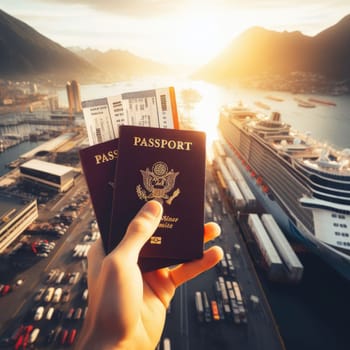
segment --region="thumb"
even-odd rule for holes
[[[137,261],[140,250],[155,231],[159,224],[162,216],[163,211],[163,207],[159,202],[155,200],[151,200],[146,203],[140,210],[128,226],[127,231],[121,242],[119,244],[116,250],[120,253],[124,252],[130,254],[130,253],[134,254],[136,261]]]

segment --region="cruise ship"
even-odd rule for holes
[[[223,108],[220,113],[219,124],[219,133],[227,154],[236,160],[253,191],[267,211],[271,213],[280,226],[289,237],[303,244],[308,250],[317,254],[348,280],[350,280],[350,149],[336,150],[318,142],[306,134],[293,130],[290,125],[282,121],[281,116],[278,112],[274,112],[269,116],[263,116],[253,112],[241,106]]]

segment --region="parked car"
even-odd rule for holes
[[[70,330],[67,338],[67,343],[68,345],[72,345],[73,344],[76,337],[77,331],[77,330],[73,328],[73,329]]]
[[[80,319],[82,315],[82,310],[83,312],[82,308],[78,307],[75,311],[73,317],[75,320],[80,320]]]
[[[44,308],[43,306],[39,306],[36,310],[35,314],[34,315],[34,320],[37,321],[41,320],[43,316],[44,312]]]
[[[36,328],[31,332],[28,343],[30,344],[34,344],[36,341],[40,332],[40,329],[38,328]]]
[[[55,288],[51,287],[49,287],[46,291],[44,298],[44,301],[48,303],[52,300],[54,294]]]
[[[61,345],[65,345],[68,335],[68,330],[66,329],[62,329],[60,337],[60,343]]]
[[[74,308],[70,308],[68,312],[66,314],[65,319],[69,320],[73,318],[74,312]]]
[[[48,284],[53,282],[56,277],[56,276],[59,272],[59,270],[57,269],[51,269],[47,276],[46,280],[46,284],[47,282]]]
[[[11,286],[9,284],[5,284],[3,288],[2,287],[1,295],[4,296],[8,294],[11,290]]]
[[[86,301],[88,298],[88,289],[86,289],[88,288],[84,289],[82,296],[82,299]]]
[[[53,316],[55,308],[54,310],[54,307],[50,307],[47,312],[46,314],[46,318],[47,320],[51,320]]]
[[[62,288],[56,288],[56,289],[53,296],[52,301],[54,303],[59,303],[61,299],[62,293]]]
[[[39,301],[41,300],[44,294],[46,289],[44,288],[40,288],[36,293],[34,297],[34,301],[38,302]]]
[[[68,283],[71,284],[76,284],[78,281],[80,277],[80,272],[73,272],[70,277]]]

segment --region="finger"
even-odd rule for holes
[[[219,225],[214,222],[209,222],[204,225],[204,243],[206,243],[211,240],[215,239],[217,237],[221,234],[221,230]]]
[[[223,253],[222,249],[218,246],[214,246],[205,251],[203,256],[201,259],[182,264],[174,268],[175,269],[170,270],[169,274],[175,286],[176,287],[195,277],[201,273],[209,269],[217,264],[223,257]]]
[[[146,242],[152,235],[154,233],[160,222],[163,210],[162,205],[158,201],[152,200],[146,203],[140,210],[134,218],[130,223],[128,227],[125,235],[120,243],[117,247],[118,254],[124,252],[129,253],[134,255],[135,259],[137,259],[139,252]]]

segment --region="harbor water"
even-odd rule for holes
[[[7,149],[1,153],[0,154],[0,176],[2,176],[11,170],[8,166],[9,163],[16,160],[23,154],[33,149],[43,143],[41,142],[43,141],[30,142],[32,141],[25,141],[18,144]]]
[[[191,118],[194,125],[207,132],[209,138],[215,138],[217,120],[220,106],[224,104],[236,104],[240,101],[248,107],[265,114],[277,111],[281,113],[282,119],[300,131],[309,133],[312,137],[338,149],[350,148],[350,96],[312,96],[324,100],[332,101],[336,105],[316,104],[314,108],[307,108],[299,107],[294,95],[286,92],[278,92],[251,90],[235,87],[224,89],[201,82],[185,81],[175,82],[162,78],[151,81],[147,80],[133,83],[125,82],[106,85],[97,85],[81,86],[81,95],[83,100],[116,95],[123,92],[167,86],[171,85],[175,86],[180,115]],[[307,252],[297,253],[305,267],[304,276],[300,285],[284,285],[269,282],[261,273],[261,281],[274,314],[287,350],[330,350],[350,350],[350,342],[348,334],[348,329],[350,322],[350,282],[343,279],[321,260]],[[37,146],[39,143],[26,141],[5,151],[0,154],[0,176],[7,172],[6,164],[18,158],[18,156]],[[182,99],[182,90],[189,88],[197,90],[200,94],[201,98],[198,103],[191,103]],[[65,90],[58,91],[61,105],[67,105]],[[267,105],[269,109],[257,107],[257,101],[263,102],[263,106]],[[298,98],[307,100],[311,95],[298,95]],[[269,99],[268,96],[278,96],[279,100]]]

